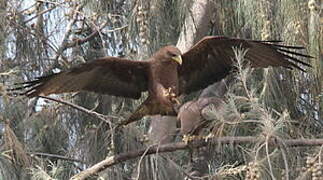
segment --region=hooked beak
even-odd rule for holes
[[[181,55],[177,55],[179,56],[172,57],[172,59],[181,65],[182,63],[182,59]]]

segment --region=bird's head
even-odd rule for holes
[[[171,63],[175,62],[180,65],[182,64],[182,61],[181,52],[177,47],[173,46],[169,45],[171,46],[166,46],[162,48],[158,51],[155,53],[154,57],[162,62],[168,63],[171,62]]]

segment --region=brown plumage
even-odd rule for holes
[[[114,57],[106,57],[91,61],[66,71],[51,75],[37,78],[33,81],[22,83],[21,86],[12,90],[16,92],[22,89],[27,89],[21,94],[31,97],[70,92],[85,91],[89,91],[136,99],[140,98],[142,92],[148,91],[149,95],[145,102],[133,113],[128,122],[136,120],[146,115],[158,114],[167,115],[175,115],[174,104],[178,96],[182,94],[187,94],[205,88],[210,84],[219,81],[229,74],[234,66],[234,58],[233,47],[240,47],[248,50],[245,57],[252,67],[282,66],[290,69],[295,68],[303,70],[299,65],[311,66],[291,56],[310,58],[310,56],[294,52],[293,50],[304,49],[303,47],[288,46],[280,45],[278,41],[258,41],[230,38],[219,36],[209,36],[202,39],[189,50],[182,54],[175,46],[167,46],[162,48],[146,61],[135,61]]]

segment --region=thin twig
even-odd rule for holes
[[[86,163],[82,161],[77,159],[71,158],[68,157],[55,154],[46,153],[40,152],[28,152],[27,154],[31,155],[29,156],[33,156],[48,157],[58,159],[69,161],[75,162],[79,162],[84,164]]]
[[[91,40],[97,36],[98,34],[99,36],[99,32],[106,26],[108,22],[107,21],[101,25],[98,29],[93,32],[88,36],[84,38],[80,39],[78,39],[70,43],[66,43],[65,45],[65,49],[73,47],[77,45],[80,45]]]
[[[56,55],[54,59],[57,60],[61,55],[66,48],[67,42],[70,35],[72,31],[72,26],[76,23],[77,19],[77,18],[79,14],[78,12],[83,8],[84,4],[80,4],[82,5],[78,5],[74,8],[76,9],[70,10],[74,13],[73,14],[71,21],[68,24],[66,30],[66,31],[61,44],[57,51]]]
[[[285,179],[287,180],[291,179],[289,177],[289,169],[287,157],[287,148],[283,142],[279,139],[277,139],[279,144],[280,150],[281,150],[284,163],[285,169]]]
[[[88,36],[84,38],[80,39],[78,39],[70,43],[68,43],[65,45],[65,49],[73,47],[77,45],[80,45],[85,43],[91,40],[97,36],[98,34],[99,36],[100,31],[106,26],[108,22],[106,22],[102,24],[98,29],[93,32]],[[128,25],[124,26],[110,30],[107,31],[108,33],[118,31],[123,29],[127,27],[127,26]]]
[[[37,0],[37,2],[51,4],[58,6],[69,2],[66,1],[60,2],[51,1],[43,0]],[[67,8],[69,7],[67,6],[62,6]]]
[[[150,147],[153,147],[151,146],[153,145],[149,146],[146,150],[142,155],[140,158],[139,163],[138,161],[137,172],[137,178],[136,176],[135,180],[138,180],[140,176],[140,169],[142,162],[143,159],[147,153]]]
[[[38,13],[34,16],[24,22],[24,24],[25,24],[31,21],[39,16],[40,16],[55,9],[57,7],[55,6],[50,8],[49,8]]]
[[[182,166],[178,165],[175,161],[171,159],[167,156],[163,156],[161,155],[162,158],[166,160],[170,163],[177,169],[180,171],[186,176],[191,179],[206,179],[203,177],[191,176],[189,173],[184,170]]]
[[[266,136],[265,147],[265,149],[267,157],[267,162],[269,167],[270,175],[273,180],[277,180],[276,179],[273,172],[273,168],[271,162],[269,154],[269,148],[268,146],[269,142],[268,144],[269,136]]]
[[[111,127],[113,123],[112,123],[111,119],[113,118],[117,118],[118,117],[114,117],[101,114],[91,110],[89,110],[81,106],[74,104],[70,102],[59,99],[49,97],[45,96],[38,96],[40,97],[44,99],[45,99],[57,102],[71,107],[80,111],[88,114],[103,121],[108,123]]]

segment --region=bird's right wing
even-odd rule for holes
[[[136,99],[140,98],[142,92],[148,90],[148,77],[147,73],[149,66],[149,62],[145,61],[135,61],[114,57],[105,57],[85,63],[66,71],[46,76],[39,77],[35,80],[22,83],[18,83],[18,87],[11,89],[14,93],[25,95],[29,97],[33,97],[41,95],[44,96],[51,94],[56,94],[69,92],[88,91],[99,93]]]

